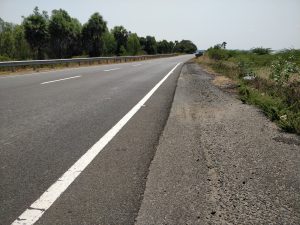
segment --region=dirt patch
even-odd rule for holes
[[[225,91],[229,93],[237,94],[238,92],[238,88],[239,86],[236,81],[234,81],[231,79],[227,77],[218,75],[216,76],[214,76],[214,80],[212,82],[214,85]]]

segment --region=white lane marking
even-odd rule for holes
[[[62,81],[72,79],[82,77],[80,75],[78,76],[70,77],[56,80],[49,81],[41,83],[42,85],[50,83]]]
[[[143,64],[133,64],[135,65],[131,65],[134,67],[141,66]]]
[[[92,161],[100,152],[113,138],[126,124],[138,111],[155,92],[162,84],[174,71],[180,64],[179,62],[174,68],[141,99],[118,123],[114,126],[97,142],[82,156],[54,183],[27,209],[11,224],[14,225],[32,225],[41,218],[44,213],[60,196]]]
[[[105,72],[113,71],[121,69],[122,68],[115,68],[111,69],[103,70]]]

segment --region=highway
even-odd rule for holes
[[[154,156],[158,140],[169,114],[179,73],[183,63],[194,56],[188,55],[129,63],[84,67],[21,75],[0,77],[0,134],[1,138],[0,143],[0,224],[111,224],[134,224],[142,200],[150,164]]]

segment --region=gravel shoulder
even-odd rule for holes
[[[143,200],[136,221],[136,225],[183,224],[300,224],[300,136],[284,133],[273,123],[268,120],[259,109],[242,103],[235,96],[220,89],[213,84],[213,77],[202,70],[199,65],[191,62],[186,64],[183,68],[179,80],[170,114],[164,131],[160,139],[156,154],[151,164]]]

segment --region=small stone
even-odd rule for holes
[[[255,76],[251,76],[247,75],[249,76],[244,76],[243,79],[246,80],[254,80],[255,78]]]

